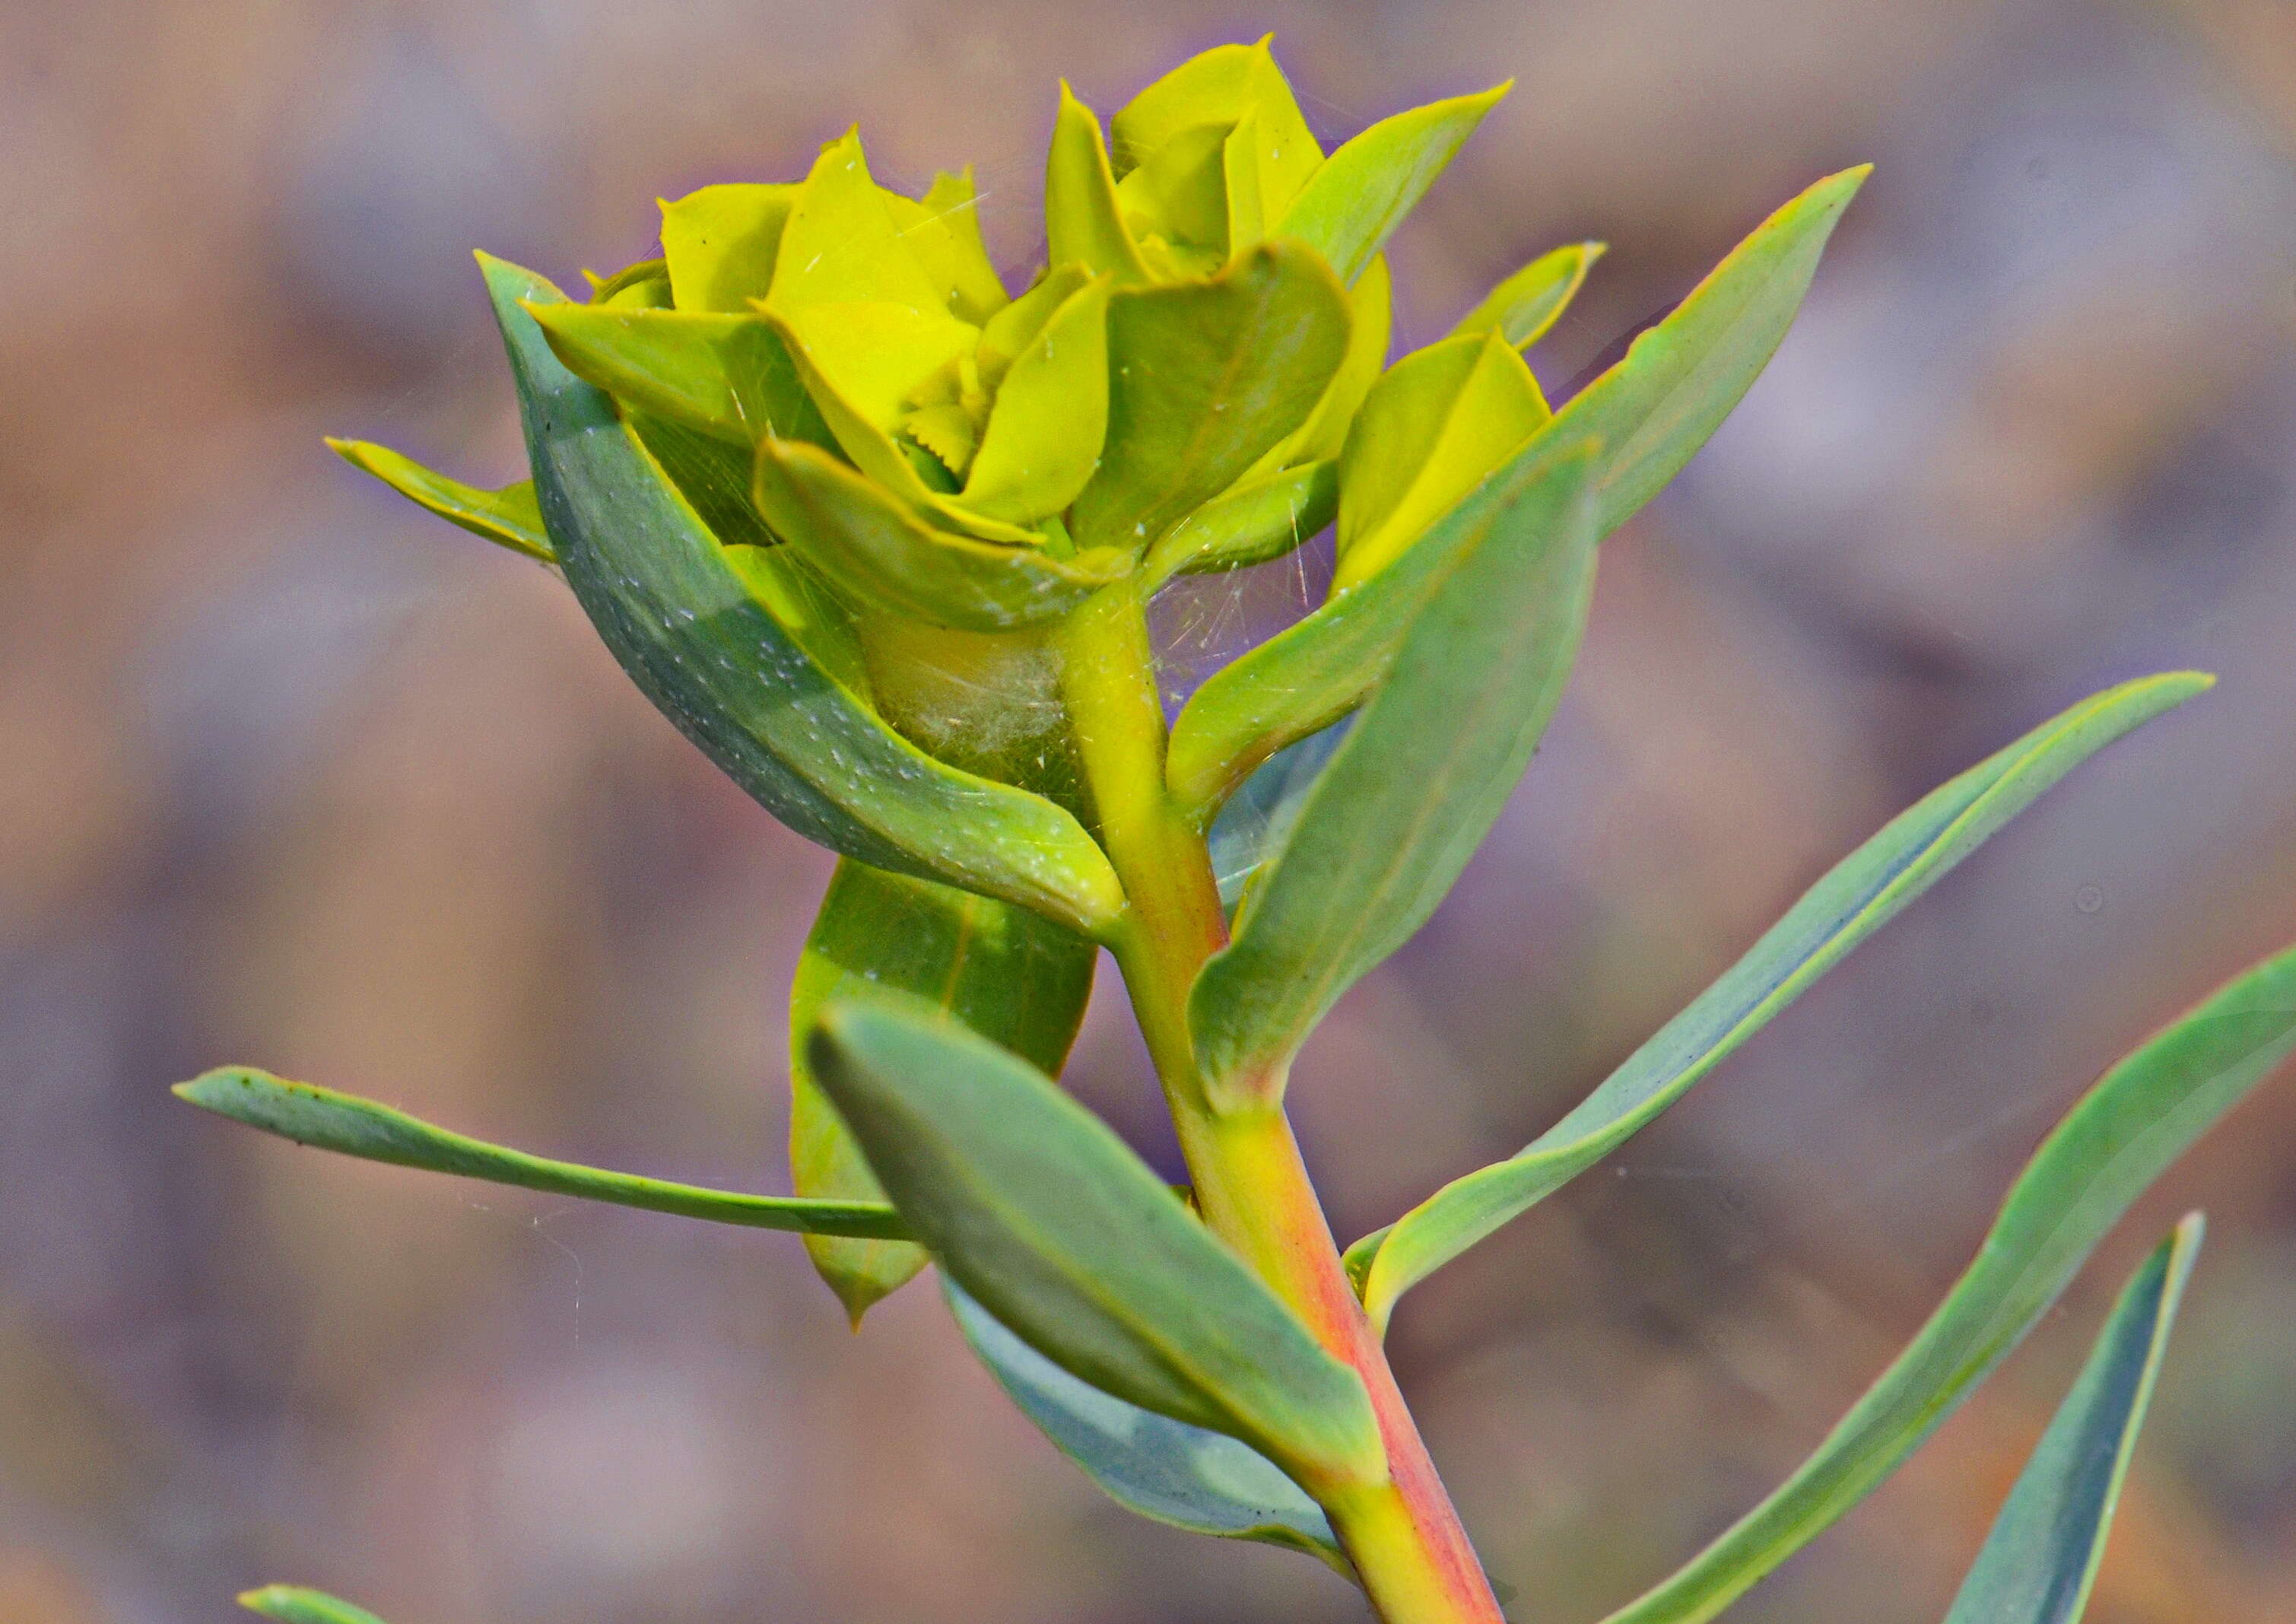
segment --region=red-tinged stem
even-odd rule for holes
[[[1359,1373],[1370,1396],[1386,1447],[1389,1476],[1382,1482],[1322,1487],[1318,1496],[1384,1624],[1504,1624],[1497,1603],[1392,1375],[1378,1335],[1358,1304],[1280,1102],[1218,1107],[1207,1097],[1186,1025],[1186,995],[1204,961],[1226,944],[1226,932],[1206,843],[1173,807],[1163,781],[1165,729],[1142,603],[1129,584],[1117,584],[1076,611],[1065,635],[1063,688],[1099,818],[1101,838],[1126,888],[1130,910],[1111,945],[1123,971],[1136,1016],[1162,1082],[1206,1224],[1242,1255],[1328,1349]]]

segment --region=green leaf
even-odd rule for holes
[[[633,407],[747,447],[767,434],[800,439],[827,447],[834,444],[779,331],[753,313],[738,315],[545,301],[529,309],[567,370]]]
[[[1645,1043],[1578,1105],[1517,1155],[1447,1184],[1390,1227],[1357,1243],[1348,1254],[1374,1324],[1383,1325],[1402,1292],[1590,1166],[1652,1120],[1821,976],[2083,760],[2144,722],[2207,690],[2213,678],[2181,671],[2140,679],[2090,697],[1941,786],[1890,823],[1820,880],[1734,965]]]
[[[1092,477],[1098,464],[1107,428],[1108,399],[1107,308],[1114,281],[1103,276],[1082,287],[1057,308],[1005,370],[959,503],[972,512],[1018,524],[1067,508]]]
[[[1517,349],[1529,349],[1550,330],[1581,289],[1594,264],[1606,250],[1604,242],[1586,242],[1560,247],[1534,260],[1500,283],[1452,330],[1455,337],[1495,331]]]
[[[1340,498],[1339,463],[1327,458],[1242,484],[1193,513],[1159,542],[1142,565],[1152,588],[1178,572],[1216,572],[1252,566],[1286,554],[1328,526],[1337,514]]]
[[[1215,1103],[1279,1098],[1292,1054],[1339,995],[1418,929],[1446,893],[1513,791],[1562,693],[1583,627],[1594,577],[1592,481],[1596,447],[1582,444],[1517,466],[1472,503],[1476,535],[1425,601],[1382,683],[1316,783],[1240,915],[1233,942],[1207,963],[1189,995],[1189,1020],[1198,1061]]]
[[[1113,544],[1136,555],[1197,508],[1232,487],[1263,455],[1306,421],[1345,355],[1349,322],[1346,295],[1320,261],[1293,243],[1255,247],[1211,280],[1118,291],[1107,314],[1111,393],[1106,446],[1100,469],[1070,511],[1070,527],[1079,546]]]
[[[473,534],[545,563],[555,562],[529,480],[492,491],[471,486],[438,473],[387,447],[369,442],[328,438],[324,442],[347,462],[376,478],[425,509]]]
[[[1349,291],[1351,323],[1346,354],[1310,419],[1282,449],[1284,463],[1338,456],[1356,417],[1386,365],[1392,329],[1391,283],[1384,255],[1376,257]]]
[[[882,994],[831,1004],[817,1024],[808,1054],[815,1073],[902,1213],[953,1278],[1028,1344],[1080,1380],[1157,1414],[1242,1439],[1310,1489],[1384,1480],[1384,1452],[1369,1398],[1357,1374],[1330,1355],[1233,1251],[1213,1235],[1104,1124],[1028,1063],[910,997]]]
[[[1344,144],[1316,169],[1271,234],[1303,241],[1321,254],[1344,283],[1352,284],[1488,111],[1513,87],[1511,79],[1484,93],[1440,101],[1380,120]]]
[[[740,184],[706,186],[679,200],[660,203],[664,221],[660,237],[676,309],[745,314],[770,291],[783,234],[800,187],[793,184]]]
[[[1342,591],[1379,573],[1480,482],[1519,450],[1553,415],[1523,357],[1496,332],[1488,332],[1440,342],[1407,357],[1377,381],[1364,401],[1342,453],[1334,592]]]
[[[988,253],[980,229],[972,166],[956,174],[939,173],[922,200],[913,201],[886,190],[883,201],[906,246],[938,289],[949,312],[967,323],[980,325],[1010,300]]]
[[[1696,1624],[1713,1617],[1875,1488],[1912,1453],[2045,1315],[2097,1244],[2155,1178],[2296,1049],[2296,949],[2244,972],[2108,1070],[2043,1143],[2010,1192],[1975,1259],[1914,1340],[1785,1483],[1661,1585],[1611,1615],[1605,1624]]]
[[[674,298],[665,258],[657,258],[629,265],[609,277],[600,278],[586,270],[582,275],[594,283],[590,303],[599,305],[616,304],[630,308],[674,308]]]
[[[2204,1234],[2204,1218],[2196,1211],[2185,1218],[2128,1283],[2070,1393],[2056,1414],[2003,1506],[1946,1620],[1946,1624],[2078,1624],[2086,1609],[2140,1427],[2151,1398],[2176,1314]]]
[[[1352,1580],[1354,1572],[1321,1509],[1267,1459],[1234,1438],[1152,1413],[1078,1380],[1037,1352],[944,1275],[942,1284],[952,1312],[972,1349],[1022,1412],[1118,1503],[1140,1515],[1193,1532],[1278,1545],[1316,1556]]]
[[[806,652],[615,414],[609,398],[562,369],[520,301],[549,301],[555,291],[539,277],[498,260],[482,259],[510,355],[542,511],[569,583],[612,652],[656,704],[745,790],[800,834],[873,865],[962,886],[1026,906],[1088,935],[1107,930],[1123,908],[1122,891],[1103,854],[1071,814],[1037,795],[947,767],[895,734]]]
[[[790,1019],[792,1103],[789,1146],[794,1190],[800,1197],[882,1202],[884,1194],[858,1148],[811,1076],[805,1044],[819,1012],[831,1001],[880,985],[930,998],[963,1024],[1056,1076],[1066,1059],[1089,995],[1097,954],[1093,944],[1023,910],[982,897],[846,861],[840,862],[800,959],[791,993]],[[906,1243],[816,1237],[805,1243],[819,1274],[844,1302],[856,1325],[869,1306],[911,1277],[927,1260],[923,1249]]]
[[[1600,485],[1600,534],[1609,535],[1658,493],[1706,442],[1765,366],[1792,324],[1839,216],[1872,171],[1869,164],[1822,179],[1771,216],[1723,260],[1668,317],[1636,338],[1625,357],[1563,406],[1550,431],[1559,438],[1597,437],[1609,447]]]
[[[562,1195],[749,1227],[882,1239],[902,1238],[910,1233],[894,1210],[881,1200],[815,1200],[752,1195],[627,1175],[540,1157],[458,1135],[372,1100],[308,1084],[289,1081],[252,1068],[225,1066],[209,1071],[171,1090],[189,1103],[289,1140],[345,1155]]]
[[[1146,87],[1111,119],[1112,157],[1118,176],[1125,176],[1173,141],[1204,126],[1234,126],[1242,135],[1227,164],[1231,202],[1246,189],[1263,218],[1278,217],[1323,162],[1323,155],[1264,37],[1254,45],[1221,45],[1193,57]],[[1229,248],[1238,252],[1263,234],[1234,231],[1232,216]],[[1249,188],[1236,184],[1249,175]]]
[[[245,1609],[289,1624],[384,1624],[374,1614],[319,1590],[286,1585],[273,1585],[239,1594],[235,1600]]]
[[[1283,748],[1261,765],[1224,804],[1206,839],[1221,902],[1232,918],[1256,874],[1289,833],[1321,772],[1345,737],[1349,723],[1344,720]]]
[[[1047,160],[1045,202],[1049,264],[1055,266],[1080,263],[1095,274],[1113,274],[1125,283],[1143,283],[1149,278],[1137,250],[1123,223],[1113,176],[1097,115],[1076,98],[1064,80]]]
[[[1039,549],[1004,545],[928,529],[868,480],[812,445],[768,439],[758,448],[754,491],[758,510],[773,530],[804,553],[822,574],[872,607],[939,625],[972,630],[1008,630],[1042,623],[1065,613],[1123,571],[1128,561],[1107,549],[1065,562]]]

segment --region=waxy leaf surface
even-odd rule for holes
[[[552,350],[568,369],[628,406],[746,447],[767,435],[833,443],[779,332],[754,313],[736,315],[545,301],[529,311],[549,340]]]
[[[1136,556],[1201,505],[1224,492],[1312,412],[1345,354],[1349,321],[1346,295],[1322,264],[1295,245],[1279,242],[1254,248],[1210,281],[1119,291],[1107,313],[1111,407],[1102,468],[1077,498],[1070,522],[1078,545],[1117,545]]]
[[[882,1200],[810,1200],[740,1193],[625,1174],[536,1156],[456,1134],[371,1100],[307,1084],[288,1081],[253,1068],[226,1067],[209,1071],[172,1090],[188,1103],[295,1143],[363,1159],[583,1199],[750,1227],[882,1239],[905,1237],[910,1231]]]
[[[1572,446],[1518,469],[1482,496],[1489,513],[1482,533],[1427,597],[1384,680],[1316,784],[1241,914],[1234,940],[1205,965],[1189,996],[1189,1019],[1199,1062],[1214,1102],[1278,1097],[1292,1056],[1338,996],[1417,930],[1440,901],[1512,793],[1562,691],[1585,621],[1594,577],[1593,446]]]
[[[1279,1545],[1315,1555],[1350,1579],[1354,1574],[1322,1510],[1274,1464],[1235,1438],[1150,1412],[1078,1379],[1039,1354],[944,1275],[950,1308],[973,1350],[1022,1412],[1117,1502],[1140,1514],[1193,1532]]]
[[[809,1054],[815,1076],[855,1136],[883,1186],[947,1273],[998,1320],[1047,1358],[1092,1385],[1158,1414],[1241,1439],[1300,1480],[1330,1485],[1378,1480],[1386,1469],[1376,1420],[1359,1377],[1327,1352],[1239,1258],[1205,1227],[1107,1126],[1024,1061],[949,1021],[917,999],[882,995],[831,1004],[816,1027]]]
[[[545,563],[555,561],[530,481],[520,481],[496,491],[474,487],[439,474],[391,449],[373,443],[330,438],[324,442],[347,462],[378,479],[428,511],[475,535]]]
[[[1611,1615],[1605,1624],[1698,1624],[1715,1616],[1879,1485],[1940,1424],[2044,1316],[2104,1235],[2160,1175],[2296,1048],[2296,951],[2289,951],[2243,973],[2107,1071],[2042,1144],[2011,1190],[1975,1259],[1919,1333],[1785,1483],[1656,1588]]]
[[[829,677],[767,608],[602,393],[562,368],[521,301],[547,302],[556,291],[540,278],[500,261],[483,260],[511,357],[538,497],[562,569],[611,651],[658,707],[754,798],[801,834],[863,862],[1013,900],[1089,934],[1108,928],[1122,908],[1121,889],[1101,850],[1071,814],[1043,798],[945,767],[887,728],[851,691]]]
[[[1036,915],[996,900],[847,861],[839,864],[799,962],[790,999],[791,1104],[790,1149],[793,1188],[800,1196],[825,1200],[882,1202],[883,1193],[860,1150],[813,1079],[806,1044],[818,1014],[829,1002],[881,985],[931,1000],[960,1022],[1056,1077],[1064,1062],[1089,995],[1097,953],[1093,944]],[[913,1276],[927,1259],[922,1248],[902,1242],[808,1237],[806,1245],[817,1270],[857,1322],[870,1305]]]
[[[2206,689],[2212,679],[2185,671],[2124,684],[2083,701],[1943,785],[1896,818],[1826,874],[1727,972],[1645,1043],[1581,1103],[1518,1155],[1453,1181],[1390,1227],[1357,1243],[1348,1254],[1374,1324],[1384,1324],[1400,1293],[1584,1170],[1652,1120],[1823,974],[2087,758],[2133,728]]]
[[[1434,103],[1380,120],[1341,146],[1315,171],[1271,234],[1302,241],[1318,251],[1345,283],[1352,284],[1486,115],[1512,86],[1512,80],[1488,91]]]
[[[2093,1587],[2139,1430],[2151,1398],[2178,1306],[2201,1245],[2205,1223],[2196,1212],[2185,1218],[2128,1283],[2079,1375],[2005,1501],[1948,1616],[1945,1624],[2079,1624]]]

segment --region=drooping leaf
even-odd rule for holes
[[[1317,402],[1345,353],[1349,319],[1345,293],[1315,257],[1290,242],[1257,246],[1210,281],[1119,291],[1108,311],[1110,409],[1103,466],[1076,500],[1070,523],[1078,545],[1118,545],[1136,556],[1190,513],[1232,486],[1263,454],[1301,424]]]
[[[1122,909],[1121,890],[1103,854],[1071,814],[1038,796],[944,767],[890,731],[848,689],[828,677],[775,618],[599,391],[562,369],[520,301],[548,301],[556,291],[535,275],[489,258],[482,260],[511,357],[542,511],[568,580],[611,650],[656,704],[750,794],[802,835],[875,866],[940,881],[1014,901],[1091,935],[1107,928]]]
[[[234,1599],[249,1611],[290,1624],[384,1624],[374,1614],[326,1593],[302,1587],[273,1585],[242,1593]]]
[[[1113,1499],[1141,1515],[1193,1532],[1274,1544],[1311,1554],[1351,1579],[1354,1573],[1321,1509],[1272,1463],[1234,1437],[1152,1413],[1078,1380],[1029,1347],[945,1275],[943,1284],[953,1314],[972,1348],[1018,1407]]]
[[[1303,241],[1317,250],[1344,282],[1351,285],[1485,116],[1513,86],[1512,79],[1483,93],[1443,100],[1380,120],[1341,146],[1315,171],[1290,208],[1280,215],[1273,234]]]
[[[1097,115],[1076,98],[1064,80],[1047,160],[1045,204],[1049,263],[1054,266],[1080,263],[1095,274],[1113,274],[1121,283],[1146,282],[1147,272],[1123,222],[1114,179]]]
[[[805,1042],[824,1005],[874,986],[891,987],[929,999],[968,1027],[1056,1077],[1066,1058],[1088,998],[1096,957],[1095,945],[1031,914],[980,896],[848,862],[840,862],[800,957],[791,991],[790,1019],[792,1100],[789,1145],[793,1188],[800,1196],[828,1200],[882,1202],[883,1193],[853,1139],[811,1078]],[[912,1276],[927,1261],[923,1249],[907,1243],[817,1237],[805,1243],[817,1270],[845,1304],[857,1325],[868,1307]]]
[[[324,442],[347,462],[376,478],[426,510],[483,538],[545,563],[555,562],[529,480],[495,491],[473,487],[438,473],[387,447],[369,442],[328,438]]]
[[[1322,531],[1337,515],[1340,496],[1339,463],[1327,458],[1242,484],[1192,513],[1165,535],[1143,563],[1143,571],[1153,588],[1178,572],[1214,572],[1247,567],[1280,557]]]
[[[808,556],[825,577],[877,608],[936,624],[973,630],[1007,630],[1038,624],[1068,611],[1122,571],[1127,561],[1107,549],[1065,562],[1037,548],[1008,546],[928,529],[868,480],[813,446],[770,439],[760,445],[755,466],[755,499],[769,527]]]
[[[1520,1153],[1447,1184],[1389,1228],[1357,1243],[1348,1254],[1374,1324],[1383,1325],[1400,1293],[1607,1154],[1652,1120],[1851,950],[1892,918],[2080,762],[2135,727],[2207,689],[2213,678],[2179,671],[2124,684],[2084,701],[1943,785],[1897,817],[1827,874],[1727,972],[1647,1041],[1587,1097]]]
[[[1111,119],[1111,154],[1117,176],[1123,177],[1184,133],[1205,127],[1233,127],[1232,152],[1226,156],[1231,201],[1248,188],[1252,205],[1263,221],[1280,217],[1323,160],[1323,155],[1264,37],[1254,45],[1228,45],[1213,48],[1185,62],[1145,88]],[[1259,230],[1237,231],[1231,217],[1230,251],[1240,251],[1265,234]]]
[[[1524,445],[1553,415],[1523,358],[1496,332],[1487,332],[1440,342],[1407,357],[1377,381],[1360,406],[1341,459],[1334,592],[1357,585],[1388,565],[1471,490]]]
[[[1279,1098],[1292,1056],[1340,993],[1414,933],[1444,896],[1514,789],[1566,682],[1591,595],[1595,545],[1591,489],[1595,447],[1582,444],[1521,466],[1479,498],[1481,533],[1428,595],[1382,683],[1311,791],[1240,915],[1233,942],[1207,963],[1189,995],[1189,1021],[1199,1064],[1214,1102]]]
[[[1607,244],[1586,241],[1555,249],[1534,260],[1496,285],[1487,297],[1453,328],[1454,337],[1496,331],[1514,349],[1527,349],[1546,334],[1578,292]]]
[[[746,314],[753,302],[768,295],[783,233],[800,187],[795,184],[709,185],[674,201],[663,201],[660,240],[676,309]]]
[[[1600,488],[1600,529],[1605,537],[1625,522],[1683,468],[1740,400],[1775,352],[1792,323],[1839,217],[1871,170],[1862,165],[1820,180],[1771,216],[1729,254],[1668,317],[1636,338],[1624,358],[1573,398],[1557,414],[1552,432],[1559,438],[1598,437],[1608,447]]]
[[[815,1200],[754,1195],[679,1184],[542,1158],[455,1134],[369,1099],[281,1079],[252,1068],[225,1066],[175,1087],[172,1092],[187,1103],[291,1141],[350,1156],[562,1195],[750,1227],[883,1240],[903,1238],[910,1232],[890,1206],[878,1200]]]
[[[1021,523],[1064,510],[1092,477],[1103,451],[1108,417],[1107,308],[1113,279],[1099,278],[1078,291],[1058,307],[1003,373],[988,424],[959,501],[964,507],[988,517]]]
[[[2204,1234],[2205,1222],[2197,1211],[2187,1216],[2128,1281],[2084,1366],[2000,1512],[1947,1618],[1946,1624],[2079,1624],[2093,1587],[2137,1435],[2152,1396],[2176,1314]]]
[[[736,315],[546,301],[529,309],[561,363],[578,376],[636,408],[747,447],[767,434],[833,445],[780,332],[753,312]]]
[[[1323,769],[1345,737],[1349,722],[1343,720],[1283,748],[1261,765],[1224,804],[1206,839],[1222,906],[1232,916],[1268,856],[1283,843]]]
[[[1605,1624],[1700,1624],[1720,1612],[1880,1484],[1937,1428],[2047,1311],[2103,1236],[2159,1175],[2296,1049],[2296,951],[2288,951],[2244,972],[2107,1071],[2042,1144],[2010,1192],[1976,1257],[1918,1334],[1786,1482],[1660,1586],[1611,1615]]]
[[[901,1211],[947,1271],[1002,1324],[1071,1375],[1152,1412],[1243,1439],[1307,1487],[1379,1481],[1386,1469],[1378,1427],[1360,1378],[1319,1346],[1310,1333],[1105,1125],[1030,1065],[911,997],[883,994],[831,1004],[816,1025],[809,1054],[815,1074]]]

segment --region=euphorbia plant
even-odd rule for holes
[[[1522,1153],[1456,1180],[1344,1252],[1334,1243],[1283,1112],[1292,1058],[1340,995],[1426,921],[1514,788],[1562,691],[1585,621],[1599,545],[1691,458],[1782,340],[1862,169],[1823,179],[1770,217],[1620,362],[1555,411],[1521,356],[1577,291],[1599,245],[1560,248],[1506,281],[1444,339],[1390,363],[1386,240],[1502,92],[1408,111],[1324,153],[1263,41],[1188,61],[1102,124],[1063,90],[1046,176],[1046,264],[1015,297],[983,248],[969,175],[943,175],[917,200],[879,186],[854,133],[830,144],[800,182],[710,186],[664,207],[660,253],[570,299],[534,273],[482,258],[522,409],[531,480],[481,491],[364,443],[337,448],[430,509],[558,569],[614,655],[665,713],[769,811],[841,857],[794,980],[790,1197],[741,1196],[553,1162],[465,1139],[372,1103],[236,1068],[183,1086],[191,1101],[292,1138],[373,1158],[800,1234],[853,1319],[931,1261],[971,1343],[1024,1411],[1119,1502],[1185,1529],[1295,1546],[1357,1580],[1388,1624],[1488,1624],[1502,1614],[1382,1353],[1383,1327],[1404,1291],[1621,1144],[1832,965],[2088,754],[2209,685],[2186,672],[2129,682],[2078,705],[1939,789],[1846,858],[1716,983]],[[1975,1261],[1916,1340],[1785,1485],[1616,1620],[1653,1624],[1710,1618],[1889,1473],[2029,1330],[2150,1180],[2296,1045],[2296,953],[2251,970],[2108,1073],[2034,1156]],[[2188,1222],[2137,1275],[1972,1574],[1956,1620],[2065,1620],[2078,1614],[2199,1226]],[[1337,538],[1328,600],[1211,677],[1168,719],[1146,611],[1174,577],[1273,560],[1332,526]],[[1177,1193],[1056,1084],[1103,947],[1119,964],[1188,1164]],[[283,1618],[360,1617],[317,1594],[275,1587],[248,1599]]]

